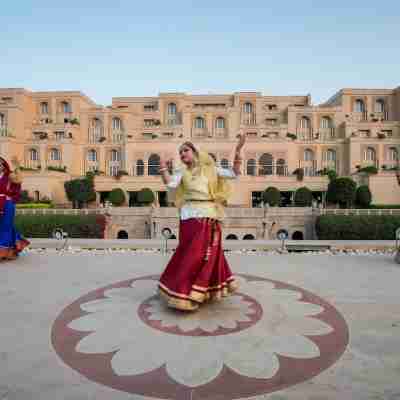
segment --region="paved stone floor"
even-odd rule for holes
[[[400,268],[389,255],[336,256],[295,254],[283,255],[226,255],[240,283],[240,292],[218,303],[203,306],[196,314],[184,314],[166,309],[154,295],[156,280],[171,255],[114,253],[99,255],[89,253],[60,255],[53,251],[43,254],[25,253],[16,261],[0,265],[0,400],[35,400],[172,399],[193,400],[204,399],[337,400],[400,400]]]

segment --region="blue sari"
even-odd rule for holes
[[[29,245],[29,241],[23,238],[15,228],[14,223],[16,205],[15,205],[19,198],[21,186],[19,183],[14,183],[10,180],[9,175],[10,174],[8,165],[4,159],[0,159],[5,170],[5,172],[0,179],[0,194],[2,198],[0,213],[0,260],[4,260],[15,259],[19,253],[27,246]]]

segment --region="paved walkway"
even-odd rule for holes
[[[157,254],[141,254],[115,253],[106,255],[76,254],[57,255],[54,251],[48,254],[25,254],[16,261],[0,265],[0,400],[120,400],[171,399],[194,400],[202,399],[341,400],[400,400],[400,268],[389,255],[339,256],[307,255],[227,255],[228,259],[240,282],[240,293],[219,303],[207,305],[194,314],[183,314],[166,309],[154,295],[156,280],[169,257]]]

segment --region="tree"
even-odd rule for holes
[[[279,190],[275,187],[268,187],[263,193],[263,200],[264,204],[268,204],[271,206],[278,206],[280,203],[281,195]]]
[[[341,207],[345,207],[349,208],[353,203],[355,199],[356,195],[356,190],[357,186],[355,182],[350,178],[346,177],[342,177],[334,180],[329,183],[327,193],[327,197],[328,201],[335,204],[339,204]]]
[[[302,187],[297,190],[296,191],[294,197],[294,202],[296,206],[303,207],[307,207],[311,206],[313,197],[312,198],[312,194],[311,190],[306,187]]]
[[[155,196],[152,190],[147,188],[144,188],[140,190],[137,195],[137,199],[138,203],[145,205],[148,205],[154,202],[155,198]]]
[[[372,200],[372,196],[368,186],[366,185],[362,185],[357,188],[356,193],[356,204],[360,206],[365,208],[369,207],[370,204]]]
[[[126,200],[124,191],[123,190],[119,188],[115,188],[114,190],[113,188],[109,194],[108,199],[114,206],[121,206],[125,201]]]
[[[73,208],[82,208],[83,205],[96,200],[96,193],[94,189],[94,174],[89,173],[84,177],[71,180],[64,183],[65,191],[68,199],[72,202]]]

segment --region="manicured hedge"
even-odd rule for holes
[[[54,206],[53,204],[45,203],[19,203],[15,206],[19,209],[33,209],[54,208]]]
[[[26,237],[37,238],[51,238],[53,230],[56,228],[61,228],[68,233],[70,238],[104,238],[104,232],[106,223],[104,215],[17,215],[15,218],[15,225],[22,235]]]
[[[400,227],[400,216],[384,215],[386,216],[353,216],[325,215],[317,218],[316,225],[316,230],[318,239],[323,240],[395,240],[395,230]]]

